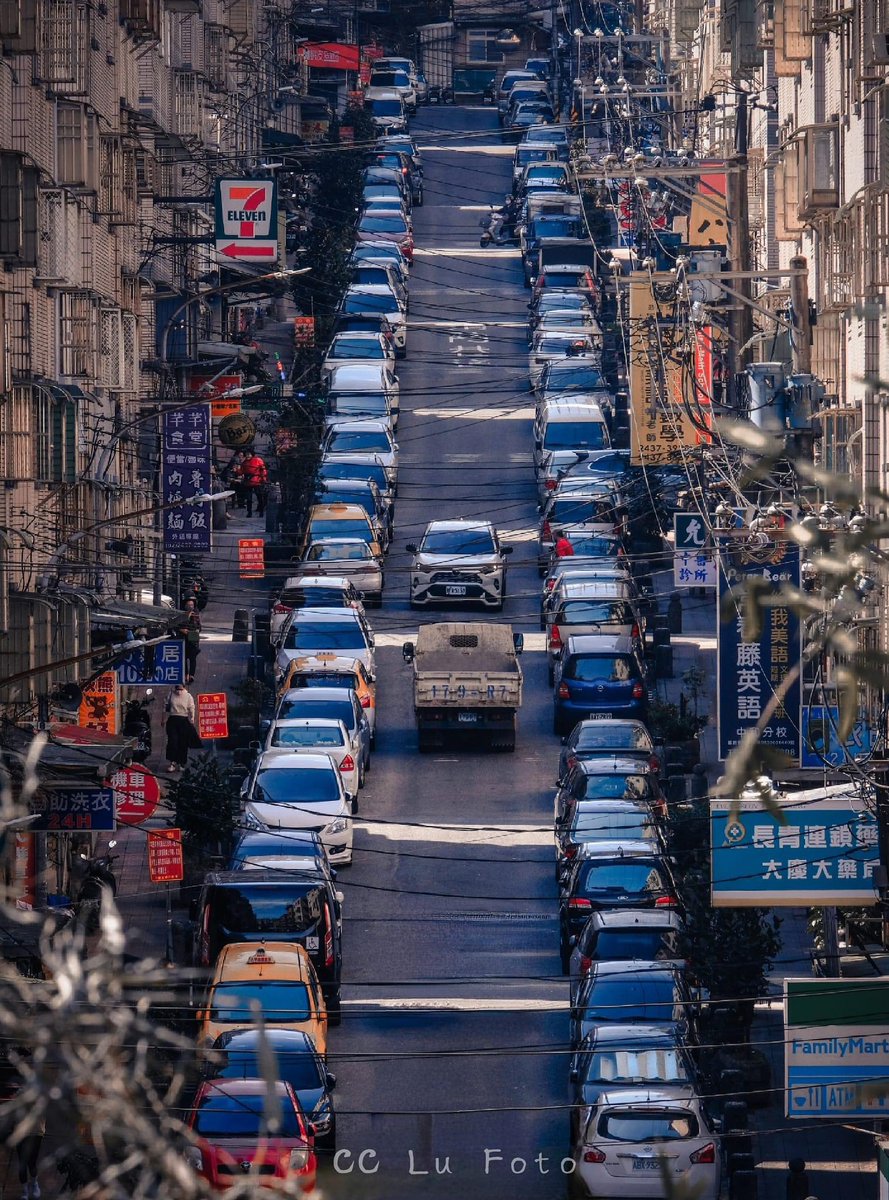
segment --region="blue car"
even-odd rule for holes
[[[561,735],[570,731],[578,721],[589,718],[634,718],[644,721],[648,712],[647,685],[644,663],[634,639],[625,635],[586,634],[568,638],[555,665],[555,682],[553,727],[555,733]]]

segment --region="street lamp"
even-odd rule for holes
[[[576,75],[579,79],[581,75],[581,47],[584,34],[580,28],[576,28],[573,32],[573,35],[576,40],[577,46],[576,71]]]

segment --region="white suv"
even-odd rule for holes
[[[496,530],[489,522],[461,519],[429,522],[420,545],[407,544],[407,551],[413,553],[410,582],[410,607],[421,607],[433,602],[457,603],[474,602],[498,610],[502,608],[506,587],[506,556],[512,553],[512,546],[502,546]]]

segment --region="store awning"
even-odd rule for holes
[[[41,777],[58,782],[68,777],[93,780],[104,778],[109,766],[130,762],[137,739],[113,735],[73,724],[55,723],[50,726],[46,743],[40,756],[38,770]],[[22,766],[36,735],[34,731],[7,723],[0,730],[0,752],[12,769],[14,777],[20,775]]]

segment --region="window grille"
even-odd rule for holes
[[[82,378],[94,375],[95,344],[96,339],[94,306],[88,292],[62,291],[59,297],[59,325],[60,375],[64,377]]]

